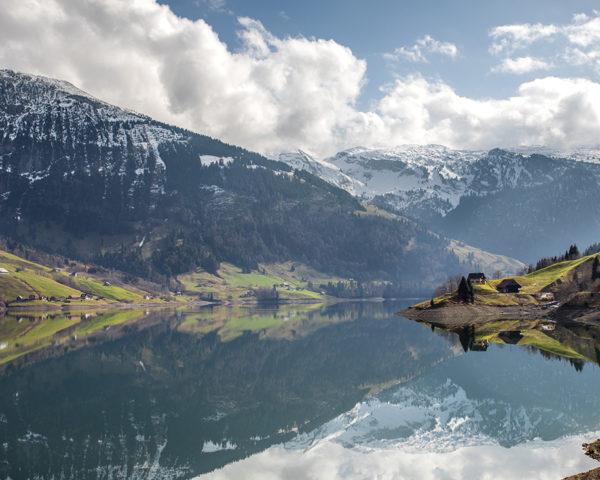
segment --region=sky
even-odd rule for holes
[[[269,155],[300,148],[322,158],[355,146],[386,148],[404,144],[442,144],[452,148],[485,149],[523,145],[543,145],[565,150],[600,145],[600,14],[594,1],[402,1],[331,0],[327,1],[249,0],[3,0],[0,21],[0,67],[63,79],[102,99],[176,125]]]

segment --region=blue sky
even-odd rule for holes
[[[202,133],[267,154],[301,148],[322,157],[353,146],[388,147],[406,143],[437,143],[456,148],[484,149],[522,145],[544,145],[563,150],[597,146],[600,129],[600,15],[592,1],[461,1],[393,2],[350,0],[317,1],[161,0],[5,0],[0,21],[0,67],[64,79],[105,100]]]
[[[378,97],[380,86],[393,80],[394,76],[417,72],[430,76],[439,76],[454,87],[460,95],[501,98],[512,94],[523,80],[537,78],[537,71],[522,75],[491,73],[491,69],[498,63],[498,58],[488,51],[491,44],[489,33],[496,26],[525,23],[568,24],[576,13],[591,13],[600,6],[596,1],[569,1],[511,0],[486,2],[441,0],[433,1],[367,1],[363,0],[293,1],[264,0],[260,1],[234,0],[160,0],[180,16],[193,19],[204,18],[233,50],[241,47],[235,32],[239,29],[236,17],[249,17],[261,21],[267,30],[279,37],[300,36],[330,39],[349,47],[357,57],[367,60],[368,66],[367,75],[368,83],[361,94],[361,103],[366,108],[370,99]],[[383,55],[403,46],[410,46],[427,34],[439,41],[455,43],[460,53],[455,60],[441,55],[430,55],[428,63],[405,61],[391,62],[384,59]],[[589,68],[574,69],[570,68],[556,68],[552,73],[563,75],[593,75]]]

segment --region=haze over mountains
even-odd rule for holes
[[[387,210],[419,220],[434,230],[490,251],[515,257],[527,262],[534,262],[539,256],[556,254],[574,241],[583,245],[596,242],[600,235],[600,224],[594,206],[600,198],[598,186],[600,178],[600,150],[581,149],[567,155],[552,149],[540,147],[525,147],[484,151],[455,150],[439,145],[406,145],[391,149],[372,149],[360,147],[344,151],[321,161],[301,151],[280,154],[278,159],[298,168],[303,168],[363,199]]]

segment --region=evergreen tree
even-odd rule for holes
[[[474,302],[474,290],[470,280],[467,279],[467,283],[468,299],[469,302],[472,303]]]
[[[598,278],[600,278],[600,262],[598,256],[596,256],[593,263],[592,268],[592,280],[594,280]]]
[[[470,301],[471,295],[467,281],[463,275],[458,286],[457,295],[459,300],[465,303],[467,303]]]

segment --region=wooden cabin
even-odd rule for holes
[[[521,286],[518,282],[513,279],[504,279],[496,286],[496,290],[501,293],[518,293]]]
[[[480,272],[476,273],[469,273],[468,276],[467,280],[473,285],[485,285],[486,283],[486,278],[484,273]]]

